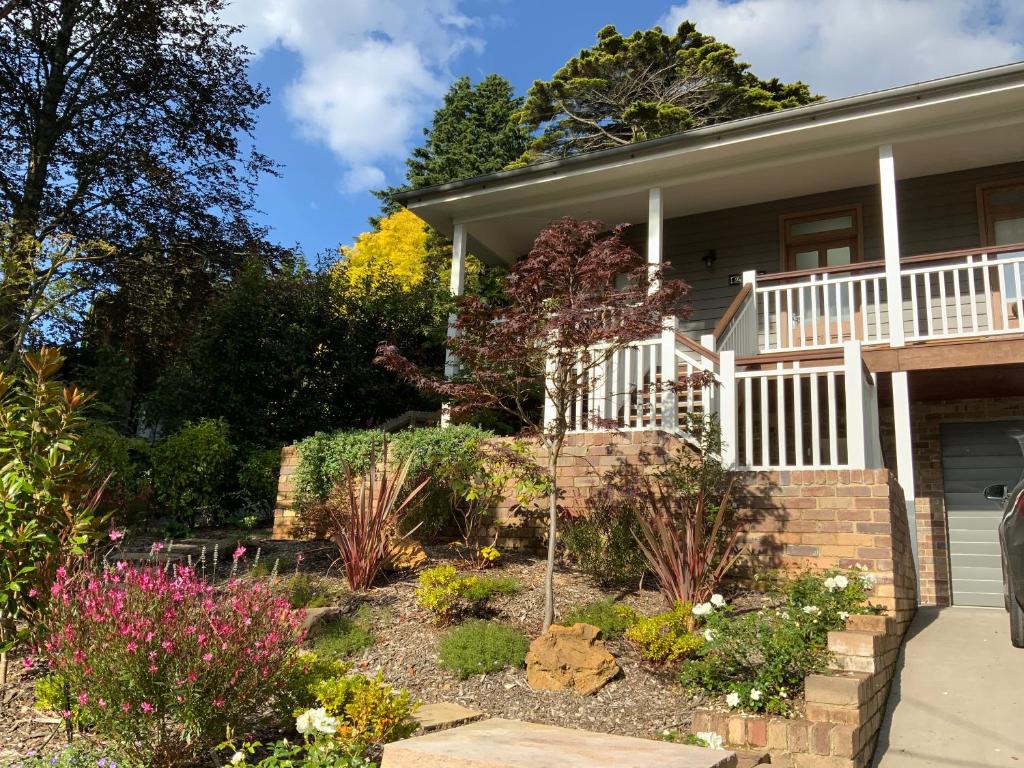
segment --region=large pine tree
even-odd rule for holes
[[[579,53],[558,70],[550,81],[534,82],[519,117],[532,133],[540,131],[518,164],[563,157],[628,144],[690,129],[804,104],[820,99],[803,82],[783,83],[777,78],[762,80],[749,71],[750,65],[739,60],[734,48],[698,31],[693,22],[685,21],[671,37],[657,27],[624,37],[611,25],[599,30],[596,45]]]

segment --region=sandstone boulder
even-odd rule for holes
[[[418,542],[411,540],[401,539],[394,542],[390,550],[385,568],[389,571],[413,571],[427,562],[428,556],[423,546]]]
[[[620,670],[613,655],[606,649],[604,642],[599,639],[601,629],[592,625],[579,623],[570,627],[553,625],[548,632],[533,641],[526,659],[528,684],[535,690],[573,690],[582,695],[594,694],[617,675]]]

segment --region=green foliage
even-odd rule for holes
[[[803,574],[788,585],[786,605],[735,615],[707,604],[701,632],[706,640],[697,657],[684,663],[679,674],[682,684],[700,687],[710,692],[728,694],[730,706],[778,714],[789,713],[793,695],[801,692],[806,675],[825,669],[828,660],[827,637],[829,631],[842,629],[849,614],[872,610],[866,602],[871,580],[859,570],[846,573]]]
[[[261,520],[265,520],[273,510],[276,498],[281,461],[281,451],[276,449],[256,449],[250,451],[241,463],[237,476],[238,492],[244,503],[244,507]]]
[[[408,737],[417,730],[418,724],[413,718],[413,714],[418,705],[406,690],[395,691],[392,686],[385,683],[382,673],[373,678],[357,675],[324,679],[311,687],[318,704],[325,709],[329,715],[338,719],[337,738],[344,746],[363,753],[372,747]]]
[[[35,618],[57,570],[72,557],[83,555],[102,533],[106,517],[97,511],[103,479],[98,476],[94,459],[81,445],[80,436],[87,423],[82,412],[91,398],[73,385],[65,386],[55,379],[64,361],[56,350],[46,348],[23,356],[23,363],[13,374],[0,374],[0,563],[0,651],[7,651],[16,641],[16,627]]]
[[[100,766],[116,766],[120,768],[142,768],[142,766],[129,760],[109,747],[102,748],[82,743],[76,743],[67,746],[54,756],[38,754],[20,758],[6,765],[10,768],[96,768]]]
[[[62,712],[66,706],[66,683],[62,676],[55,674],[48,674],[36,679],[34,686],[34,705],[37,710],[45,712]]]
[[[252,259],[192,313],[194,330],[185,338],[167,346],[174,352],[160,368],[161,374],[146,402],[146,416],[171,431],[186,421],[223,418],[231,425],[233,437],[242,445],[273,447],[289,444],[317,432],[357,428],[384,421],[409,409],[429,410],[437,406],[391,374],[371,364],[381,340],[402,340],[415,347],[418,361],[431,365],[441,364],[446,312],[435,312],[432,282],[428,280],[410,292],[394,281],[384,281],[371,293],[357,293],[340,301],[327,270],[314,271],[295,258],[269,270],[261,259]]]
[[[127,437],[105,423],[90,421],[82,431],[80,444],[85,452],[95,457],[98,475],[109,478],[104,491],[104,505],[112,507],[115,519],[120,522],[133,523],[146,512],[146,503],[151,490],[149,475],[149,445],[143,438]]]
[[[490,621],[474,620],[465,623],[450,630],[442,636],[439,642],[439,661],[442,666],[451,670],[462,680],[474,675],[491,673],[510,667],[522,667],[529,647],[529,640],[521,631],[513,627]]]
[[[596,626],[600,629],[604,638],[613,639],[620,637],[636,622],[641,618],[632,608],[617,602],[613,597],[603,599],[572,607],[562,616],[560,624],[568,626],[578,623],[584,623]]]
[[[318,735],[309,737],[301,742],[297,742],[284,739],[268,744],[257,742],[245,742],[238,748],[231,742],[220,745],[221,749],[225,749],[233,753],[226,756],[229,763],[236,766],[250,766],[254,768],[377,768],[376,763],[370,762],[355,750],[339,749],[334,740],[328,737]],[[249,758],[255,759],[257,754],[261,756],[257,762],[249,762]]]
[[[220,520],[225,503],[225,497],[230,487],[231,470],[235,454],[235,447],[230,441],[228,424],[222,420],[202,420],[196,423],[186,423],[180,430],[156,442],[151,451],[153,485],[156,498],[162,508],[173,520],[191,528],[200,522],[216,522]]]
[[[529,139],[529,131],[516,120],[517,110],[521,108],[523,100],[515,96],[513,87],[505,78],[491,73],[474,86],[468,77],[461,77],[452,84],[445,96],[443,105],[435,112],[430,127],[424,130],[425,143],[414,149],[407,161],[407,186],[415,189],[499,171],[522,154]],[[390,189],[376,194],[387,202],[396,189]],[[385,212],[392,212],[392,207],[386,203]]]
[[[626,636],[635,646],[642,659],[650,663],[659,664],[669,664],[674,663],[694,654],[703,644],[703,638],[690,630],[694,622],[691,604],[679,602],[672,610],[646,617],[638,617],[626,631]]]
[[[351,670],[351,665],[331,654],[323,654],[308,650],[299,650],[289,667],[281,688],[277,709],[287,718],[293,717],[295,712],[317,706],[315,687],[323,680],[346,676]]]
[[[294,608],[313,608],[329,605],[330,597],[323,588],[323,583],[320,579],[304,573],[295,573],[285,581],[285,592],[290,605]]]
[[[485,443],[494,435],[471,426],[461,425],[445,428],[422,428],[401,431],[389,436],[378,430],[339,431],[331,434],[317,433],[298,444],[299,462],[295,477],[297,502],[308,527],[315,532],[320,522],[312,518],[315,505],[327,498],[334,486],[344,479],[346,465],[357,475],[367,471],[370,457],[379,453],[387,441],[390,456],[397,461],[409,460],[406,487],[410,488],[425,479],[431,480],[404,524],[408,530],[416,527],[420,537],[435,535],[453,523],[453,514],[461,520],[461,511],[479,503],[483,480],[501,472],[502,485],[509,472],[502,462],[486,449]],[[493,501],[493,495],[487,495],[487,503]]]
[[[418,605],[432,614],[439,625],[449,624],[459,614],[480,611],[494,596],[516,594],[521,588],[520,582],[510,577],[494,577],[462,574],[452,565],[441,565],[420,572],[416,596]]]
[[[581,514],[564,519],[561,540],[568,560],[577,568],[604,586],[634,584],[646,570],[646,563],[637,542],[640,532],[634,510],[625,497],[617,493],[614,488],[606,486],[588,499],[586,507]]]
[[[618,146],[721,122],[817,101],[804,83],[782,83],[776,78],[765,82],[749,72],[749,65],[738,60],[736,49],[696,30],[695,24],[686,20],[671,37],[657,27],[624,37],[611,25],[599,30],[596,45],[579,53],[558,70],[550,81],[535,81],[518,117],[532,132],[541,131],[518,164]]]
[[[316,653],[323,655],[331,655],[343,658],[356,654],[372,646],[375,640],[370,621],[372,617],[367,611],[357,611],[356,616],[350,617],[341,615],[329,618],[318,625],[313,634],[313,646]]]

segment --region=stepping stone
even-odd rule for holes
[[[487,716],[482,712],[464,707],[453,703],[442,702],[422,705],[416,711],[415,718],[420,724],[421,732],[431,732],[451,728],[483,719]]]
[[[736,754],[731,752],[643,739],[493,718],[388,744],[384,748],[381,768],[609,768],[737,768]]]
[[[765,751],[737,751],[737,768],[754,768],[754,766],[762,765],[771,763],[770,754]]]
[[[330,617],[343,613],[343,608],[336,606],[326,606],[322,607],[309,608],[305,609],[305,615],[303,621],[303,629],[309,631],[322,621]]]

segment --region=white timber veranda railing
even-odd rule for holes
[[[726,463],[753,470],[812,468],[868,468],[881,466],[882,458],[879,438],[877,392],[874,375],[864,369],[859,341],[844,343],[842,364],[804,367],[798,362],[787,367],[781,362],[769,368],[736,371],[735,352],[722,351],[720,364],[721,398],[720,414]]]
[[[570,403],[566,415],[572,431],[583,432],[614,430],[677,430],[683,414],[709,412],[717,406],[717,385],[713,382],[697,387],[685,386],[685,382],[697,372],[708,372],[713,378],[717,356],[677,333],[675,317],[666,317],[661,336],[642,340],[614,349],[599,345],[584,353],[588,361],[597,360],[596,364],[581,361],[577,366],[577,380],[581,382],[579,396]],[[555,417],[555,408],[549,397],[545,400],[545,422],[550,423]]]
[[[841,347],[850,340],[867,345],[889,344],[891,323],[901,323],[905,340],[910,342],[1017,333],[1024,332],[1024,244],[909,257],[902,260],[900,275],[902,306],[894,309],[889,302],[884,263],[880,262],[854,264],[809,272],[783,273],[758,279],[752,272],[744,275],[744,286],[716,333],[719,351],[734,351],[738,357]]]

